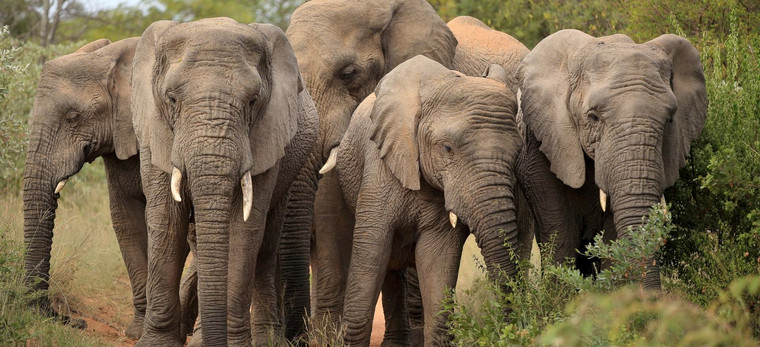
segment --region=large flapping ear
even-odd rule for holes
[[[517,71],[521,92],[521,109],[523,113],[523,121],[541,143],[540,149],[547,157],[551,164],[551,171],[566,184],[574,188],[580,188],[585,181],[585,163],[578,133],[569,108],[570,81],[572,72],[568,70],[569,61],[577,50],[591,42],[594,38],[578,30],[566,29],[555,33],[542,40],[525,58]]]
[[[111,44],[111,41],[105,38],[104,38],[94,41],[93,41],[79,48],[76,52],[77,53],[87,53],[92,52],[108,45]]]
[[[259,174],[274,166],[285,154],[285,148],[291,141],[298,129],[298,119],[299,105],[298,96],[303,87],[296,59],[290,44],[282,30],[274,25],[266,24],[250,24],[265,35],[268,59],[266,59],[268,66],[266,79],[269,84],[270,95],[267,103],[250,131],[251,146],[253,161],[252,175]]]
[[[440,69],[451,72],[440,64],[424,56],[417,56],[402,63],[379,82],[375,90],[376,98],[370,117],[372,122],[371,139],[378,147],[380,157],[406,189],[420,190],[420,177],[419,154],[417,131],[420,118],[421,106],[420,87],[425,74]]]
[[[132,66],[135,49],[139,40],[137,37],[121,40],[108,45],[96,51],[95,54],[100,54],[113,60],[113,65],[108,77],[108,88],[111,96],[113,109],[112,110],[113,143],[116,154],[118,158],[123,160],[137,154],[137,140],[132,122],[130,78],[132,73]]]
[[[449,68],[453,68],[453,59],[457,42],[453,34],[429,3],[424,0],[396,0],[391,6],[392,16],[382,35],[382,43],[385,60],[386,74],[392,70],[401,63],[417,55],[423,55]]]
[[[173,21],[164,20],[155,22],[148,27],[141,37],[135,50],[131,79],[131,107],[134,130],[141,147],[147,147],[150,151],[151,163],[163,171],[168,173],[172,172],[171,154],[174,135],[166,121],[162,116],[162,112],[159,108],[161,104],[154,96],[154,81],[162,77],[157,75],[162,73],[165,68],[160,65],[168,63],[157,59],[156,44],[161,35],[169,28],[178,23]]]
[[[671,187],[679,177],[679,169],[685,165],[687,156],[690,150],[691,142],[699,136],[705,123],[708,103],[704,76],[698,50],[686,39],[672,34],[666,34],[647,42],[646,45],[654,46],[661,50],[669,57],[672,64],[671,86],[677,100],[678,107],[671,122],[666,127],[663,141],[664,187]]]

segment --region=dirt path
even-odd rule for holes
[[[371,337],[370,344],[371,347],[379,347],[382,342],[385,329],[384,315],[382,307],[382,295],[379,296],[375,310]]]

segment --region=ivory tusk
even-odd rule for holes
[[[57,185],[54,192],[55,193],[57,194],[58,193],[63,189],[67,181],[67,177],[66,179],[61,180]]]
[[[172,171],[171,182],[171,194],[174,200],[181,203],[182,199],[180,194],[180,190],[182,179],[182,174],[178,168],[174,167]]]
[[[604,191],[600,189],[599,192],[600,204],[603,211],[604,212],[606,212],[607,204],[607,195]]]
[[[319,172],[321,174],[325,174],[330,171],[336,166],[337,162],[337,156],[338,152],[337,147],[336,147],[332,149],[326,162]]]
[[[667,204],[664,195],[664,193],[661,197],[661,201],[663,212],[663,213],[667,213]]]
[[[449,217],[450,223],[454,229],[456,227],[458,219],[457,215],[452,211],[449,212]]]
[[[241,187],[243,194],[243,218],[245,222],[249,218],[252,207],[253,193],[252,180],[250,171],[247,171],[241,179]]]

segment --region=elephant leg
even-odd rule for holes
[[[126,160],[120,160],[112,154],[103,157],[108,181],[110,208],[113,226],[120,249],[127,271],[132,289],[134,314],[132,321],[125,330],[125,335],[132,340],[141,338],[147,301],[146,297],[147,265],[147,229],[145,221],[145,198],[140,181],[139,162],[139,156],[134,156]]]
[[[448,317],[448,312],[441,313],[441,303],[445,297],[445,288],[455,288],[457,279],[462,250],[467,234],[457,229],[451,228],[445,216],[441,216],[438,227],[426,228],[422,226],[415,252],[416,265],[418,272],[420,289],[424,311],[424,346],[449,345],[451,338],[447,332],[446,322]],[[440,225],[445,221],[445,225]]]
[[[343,317],[346,328],[345,339],[346,344],[353,346],[369,346],[374,310],[381,288],[390,256],[393,237],[391,223],[388,216],[391,212],[383,213],[374,203],[372,207],[364,206],[358,204],[356,215],[357,219],[354,234],[354,240],[348,277]]]
[[[247,346],[251,344],[251,321],[250,310],[254,290],[262,290],[262,285],[258,282],[265,280],[265,287],[272,286],[272,289],[266,288],[267,293],[257,293],[257,295],[271,295],[274,285],[274,279],[260,279],[257,275],[257,260],[261,255],[262,250],[268,251],[273,254],[266,255],[275,259],[278,239],[274,236],[267,234],[271,231],[267,223],[267,218],[273,190],[278,170],[270,170],[253,178],[254,195],[252,211],[248,221],[243,221],[242,207],[242,196],[237,196],[233,205],[233,212],[231,216],[229,240],[228,287],[228,300],[227,331],[228,345],[236,346],[241,345]],[[270,318],[265,320],[271,324],[275,324]],[[264,239],[271,244],[263,246]],[[271,267],[276,266],[276,262],[272,260]],[[272,300],[276,303],[276,297],[272,296]],[[280,319],[276,316],[278,326]]]
[[[198,305],[197,286],[198,282],[197,263],[193,257],[181,280],[180,289],[181,321],[181,335],[183,338],[193,333],[196,321],[198,317]]]
[[[280,289],[277,268],[277,251],[287,197],[285,197],[278,205],[271,209],[268,215],[262,244],[258,252],[258,258],[256,262],[256,269],[252,305],[254,314],[253,331],[253,344],[262,346],[274,344],[281,345],[287,345],[286,341],[281,341],[282,335],[282,318],[281,309],[278,300]]]
[[[550,171],[550,163],[544,154],[539,150],[540,144],[529,132],[528,138],[518,158],[517,178],[520,189],[525,195],[530,209],[534,215],[536,224],[535,228],[537,242],[544,247],[551,240],[554,261],[561,262],[568,258],[575,259],[580,236],[579,231],[574,228],[568,213],[571,209],[565,202],[567,192],[563,190],[563,183]]]
[[[330,171],[320,180],[315,203],[314,230],[314,242],[312,246],[312,263],[315,303],[314,314],[317,324],[326,324],[337,327],[342,312],[353,237],[354,217],[345,202],[334,171]]]
[[[180,307],[178,289],[183,265],[186,257],[188,221],[189,209],[184,205],[171,200],[169,193],[169,175],[153,168],[148,159],[142,158],[142,178],[146,188],[146,218],[148,230],[148,256],[149,262],[146,287],[147,303],[143,334],[135,346],[182,346],[179,327]]]
[[[406,304],[407,290],[405,270],[388,270],[385,277],[382,288],[382,301],[385,320],[385,331],[382,344],[381,346],[408,346],[410,331],[407,306]]]
[[[419,279],[416,267],[408,267],[405,272],[406,280],[406,298],[409,316],[410,334],[410,342],[411,346],[422,346],[424,343],[424,322],[422,301],[419,284]]]

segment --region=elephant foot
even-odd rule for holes
[[[202,345],[202,333],[201,329],[196,329],[191,336],[190,340],[187,344],[187,347],[201,347]]]
[[[71,316],[59,313],[53,308],[48,298],[44,297],[33,301],[29,303],[30,306],[38,308],[40,313],[44,316],[52,318],[57,321],[63,324],[74,328],[83,330],[87,328],[87,323],[83,319],[71,317]]]
[[[181,347],[184,345],[175,337],[170,337],[150,336],[144,335],[139,339],[135,345],[135,347],[143,347],[162,346]]]
[[[130,339],[134,340],[138,340],[141,338],[143,330],[144,316],[135,315],[132,322],[129,324],[125,330],[125,336]]]

